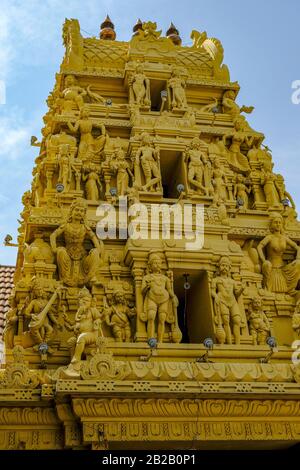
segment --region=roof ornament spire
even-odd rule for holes
[[[142,26],[143,24],[140,18],[136,21],[136,23],[133,27],[133,35],[131,36],[135,36],[138,35],[138,31],[141,30],[142,30]]]
[[[109,40],[115,40],[116,38],[116,33],[114,29],[114,25],[110,18],[108,14],[107,13],[105,20],[101,23],[100,28],[100,39]]]
[[[166,36],[170,39],[171,39],[175,46],[176,45],[181,45],[182,41],[180,37],[178,29],[176,28],[172,22],[171,23],[167,31],[166,32]]]

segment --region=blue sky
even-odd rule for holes
[[[15,264],[16,250],[2,246],[2,240],[7,233],[17,236],[17,219],[21,210],[21,196],[30,186],[32,165],[38,150],[29,144],[31,134],[40,137],[42,118],[46,111],[45,101],[54,83],[55,74],[58,70],[64,53],[61,36],[61,30],[65,17],[79,19],[83,36],[98,36],[100,24],[108,12],[114,22],[118,40],[129,40],[136,19],[156,21],[163,34],[172,20],[180,31],[184,46],[191,44],[190,33],[193,29],[206,30],[209,37],[216,37],[221,40],[225,51],[225,63],[229,66],[232,81],[237,80],[242,87],[238,99],[239,104],[254,105],[255,109],[249,119],[251,126],[265,134],[265,143],[273,150],[274,172],[284,174],[288,191],[293,195],[297,206],[300,211],[299,157],[300,153],[300,106],[292,103],[292,82],[300,79],[300,0],[198,0],[174,1],[168,0],[125,0],[0,0],[0,79],[6,84],[6,104],[0,106],[0,264]]]

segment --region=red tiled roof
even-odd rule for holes
[[[15,266],[6,266],[0,265],[0,340],[3,340],[2,336],[5,323],[6,314],[9,308],[8,299],[13,287],[13,279],[15,271]]]

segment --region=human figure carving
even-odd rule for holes
[[[265,285],[268,290],[275,293],[294,293],[300,278],[300,247],[284,233],[282,216],[278,213],[273,213],[270,218],[270,234],[268,235],[259,243],[257,248],[259,256],[262,262],[262,269]],[[287,247],[291,247],[296,253],[296,259],[290,263],[286,263],[283,258],[285,252]]]
[[[172,342],[180,342],[181,338],[181,334],[177,335],[178,331],[177,318],[177,312],[178,300],[174,292],[170,277],[162,273],[162,259],[158,253],[150,253],[148,260],[148,273],[144,275],[142,282],[142,293],[144,301],[144,309],[140,319],[147,323],[147,333],[148,339],[156,337],[156,331],[155,323],[157,318],[157,339],[160,344],[164,341],[165,325],[166,322],[171,325],[171,332],[175,332],[173,336],[171,333],[171,338]]]
[[[234,186],[234,190],[233,195],[235,199],[236,199],[238,203],[242,203],[244,209],[248,209],[249,205],[249,200],[248,196],[251,192],[251,188],[249,188],[246,184],[246,179],[243,175],[239,174],[236,177],[236,182]]]
[[[199,138],[195,137],[192,141],[189,148],[186,153],[186,157],[188,164],[188,180],[191,186],[195,188],[197,193],[208,195],[209,188],[205,187],[204,174],[207,167],[211,168],[211,164],[204,153],[201,149],[201,142]]]
[[[140,63],[137,64],[135,72],[128,82],[131,88],[131,97],[130,101],[135,104],[139,106],[145,106],[149,107],[151,103],[150,96],[150,81],[144,73],[144,66]]]
[[[172,73],[172,75],[168,82],[168,86],[170,94],[171,104],[172,109],[187,109],[187,104],[185,92],[185,88],[186,84],[184,79],[182,77],[179,70],[175,68]]]
[[[263,164],[261,182],[263,185],[264,192],[267,204],[270,207],[279,207],[280,205],[279,193],[278,188],[279,188],[278,184],[277,175],[272,172],[273,164],[266,160]]]
[[[80,142],[78,150],[78,158],[82,160],[88,160],[96,154],[100,154],[108,140],[108,138],[104,124],[94,124],[89,117],[89,110],[85,105],[81,110],[79,119],[76,120],[75,125],[68,121],[68,126],[71,132],[76,133],[79,131],[80,135]],[[98,138],[93,138],[92,131],[95,126],[101,129],[101,134]]]
[[[72,376],[76,377],[79,376],[79,368],[81,359],[86,347],[95,344],[98,338],[103,335],[101,325],[102,316],[96,306],[92,296],[88,289],[85,287],[79,291],[79,307],[75,316],[75,324],[71,327],[74,332],[74,336],[69,339],[68,343],[73,352],[71,361],[68,367],[64,372],[64,374],[67,378]]]
[[[97,171],[96,165],[91,163],[84,167],[84,173],[82,177],[83,182],[85,182],[85,193],[86,199],[94,202],[98,202],[100,198],[100,194],[102,190],[102,185],[100,179],[99,171]]]
[[[132,334],[131,329],[130,319],[136,315],[136,311],[135,308],[130,308],[123,291],[117,289],[113,293],[110,307],[105,299],[103,314],[104,313],[106,324],[112,328],[113,335],[116,341],[125,342],[130,342]]]
[[[265,345],[267,337],[270,336],[270,323],[263,309],[262,302],[261,298],[259,296],[255,296],[251,301],[249,305],[248,316],[249,326],[249,330],[252,337],[253,345]]]
[[[219,262],[219,274],[212,280],[212,296],[214,300],[215,313],[216,317],[216,324],[218,319],[221,318],[226,336],[226,344],[232,344],[232,331],[233,333],[235,344],[240,344],[240,330],[242,323],[242,314],[237,300],[244,290],[244,286],[239,286],[238,282],[233,279],[230,274],[231,264],[229,257],[223,256]]]
[[[117,192],[119,196],[124,196],[127,192],[129,184],[129,175],[133,179],[134,177],[130,167],[130,163],[126,159],[125,153],[124,149],[119,145],[115,150],[113,157],[110,160],[110,168],[116,173],[117,179]]]
[[[141,142],[141,146],[138,150],[136,156],[136,164],[139,169],[140,164],[141,164],[145,178],[145,185],[141,188],[145,191],[149,189],[152,192],[159,191],[161,188],[161,178],[159,164],[159,150],[154,148],[151,144],[151,140],[149,134],[143,132]]]
[[[101,264],[103,253],[103,242],[97,238],[93,231],[88,225],[85,219],[87,208],[87,204],[84,199],[78,198],[71,205],[67,222],[58,227],[50,236],[50,242],[53,253],[57,254],[57,261],[59,273],[59,278],[68,286],[82,286],[90,282],[95,282],[97,270]],[[84,245],[84,242],[86,238],[90,239],[94,247],[90,251],[87,255]],[[65,246],[56,247],[56,241],[59,236],[64,236]]]
[[[213,198],[214,204],[219,204],[227,200],[227,177],[225,172],[222,167],[220,160],[216,157],[214,160],[213,165],[213,169],[212,173],[213,179],[212,183],[214,190]]]
[[[48,342],[51,338],[53,334],[53,324],[60,330],[61,326],[56,317],[56,312],[54,308],[54,304],[59,294],[60,288],[56,289],[54,293],[50,296],[46,289],[45,284],[38,278],[34,280],[32,288],[33,298],[25,310],[25,316],[29,317],[30,321],[28,327],[35,346],[34,349],[37,349],[39,344]]]

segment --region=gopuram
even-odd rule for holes
[[[300,370],[298,349],[300,342],[300,230],[295,205],[282,176],[273,172],[272,152],[264,143],[264,136],[247,122],[254,107],[236,104],[240,85],[231,81],[228,68],[224,63],[222,42],[194,29],[191,34],[193,45],[182,47],[178,29],[172,24],[164,36],[155,23],[138,21],[128,42],[119,41],[109,16],[101,25],[100,37],[83,38],[77,19],[67,19],[63,26],[64,57],[48,100],[41,140],[33,136],[30,142],[36,151],[31,188],[24,194],[19,231],[16,270],[4,332],[5,354],[0,375],[0,449],[132,449],[267,449],[288,448],[300,442]]]

